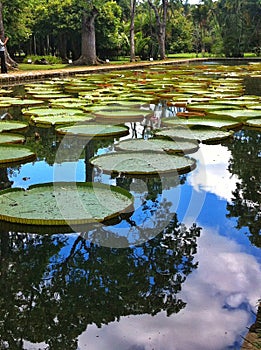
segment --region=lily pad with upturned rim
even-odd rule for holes
[[[23,109],[22,112],[24,116],[29,116],[29,117],[33,116],[37,116],[41,117],[46,116],[55,116],[64,115],[64,114],[73,116],[74,115],[81,115],[81,116],[86,114],[81,109],[77,109],[71,108],[72,109],[58,108],[49,108],[43,107],[45,108],[33,108]]]
[[[86,115],[78,116],[80,115],[67,115],[65,110],[64,115],[60,115],[54,116],[55,115],[39,117],[37,116],[32,116],[30,119],[30,123],[32,123],[38,126],[43,126],[48,127],[56,125],[71,125],[77,123],[82,123],[92,121],[95,119],[94,116]]]
[[[252,119],[246,120],[246,125],[248,126],[261,128],[261,118],[254,118],[256,119]]]
[[[24,131],[28,128],[28,124],[23,122],[11,121],[7,121],[3,120],[5,121],[0,121],[0,132],[7,131]]]
[[[191,128],[191,129],[183,127],[180,127],[176,128],[171,128],[159,130],[155,132],[155,136],[158,137],[165,137],[170,138],[174,140],[182,139],[189,140],[196,140],[203,143],[210,143],[220,141],[228,138],[232,136],[233,136],[234,132],[230,130],[231,131],[225,131],[213,128]]]
[[[261,110],[256,109],[250,110],[252,109],[232,109],[230,110],[214,111],[210,113],[210,116],[216,116],[218,119],[219,115],[221,116],[226,116],[232,118],[238,119],[239,120],[244,121],[251,118],[257,118],[261,117]]]
[[[120,118],[118,119],[127,118],[125,119],[131,118],[131,119],[135,118],[139,119],[144,117],[146,116],[153,115],[153,112],[151,111],[139,109],[140,108],[135,109],[111,107],[107,107],[93,112],[94,115],[99,118],[105,119],[111,119],[109,118],[115,119]]]
[[[162,151],[170,154],[179,153],[192,153],[197,151],[199,147],[197,142],[187,141],[180,141],[182,140],[177,141],[164,139],[151,138],[147,140],[141,139],[133,139],[122,141],[119,144],[115,145],[115,149],[122,151],[135,152],[139,151],[144,152],[144,151],[149,152],[158,152]]]
[[[56,130],[58,134],[66,135],[71,136],[86,137],[97,138],[95,137],[118,136],[116,137],[124,136],[129,134],[129,129],[127,126],[123,125],[119,125],[99,124],[92,124],[78,125],[77,123],[77,125],[60,128],[57,128]]]
[[[44,104],[45,102],[41,100],[29,99],[16,99],[18,100],[14,100],[11,105],[14,106],[18,106],[25,107],[40,105]]]
[[[81,224],[97,222],[103,222],[119,215],[119,213],[129,212],[133,210],[133,197],[129,192],[119,187],[96,183],[78,183],[62,182],[60,183],[49,183],[30,186],[27,190],[16,188],[8,189],[0,192],[0,203],[1,207],[0,220],[16,223],[32,225],[64,225]]]
[[[172,173],[176,172],[180,174],[187,173],[196,167],[196,163],[194,159],[183,156],[173,155],[160,152],[115,152],[117,153],[112,153],[94,157],[89,160],[92,165],[101,169],[106,173],[116,174],[137,175],[155,175]]]
[[[239,127],[242,123],[238,121],[236,121],[232,119],[221,119],[211,117],[207,118],[208,117],[202,118],[199,117],[197,118],[182,119],[178,118],[163,118],[162,121],[163,125],[170,127],[174,127],[179,125],[184,126],[190,127],[197,126],[203,126],[214,127],[220,129],[234,129]]]
[[[198,104],[194,103],[190,104],[187,105],[187,110],[192,112],[193,111],[201,111],[207,113],[210,111],[222,110],[221,111],[228,109],[235,108],[236,110],[237,106],[230,106],[226,104],[215,104],[215,102],[212,103],[204,104]]]
[[[0,164],[18,163],[22,163],[34,160],[36,157],[35,153],[33,152],[28,148],[24,146],[12,145],[0,145]]]
[[[23,143],[25,140],[24,136],[16,134],[8,133],[0,133],[0,145],[5,144]]]

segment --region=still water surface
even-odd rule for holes
[[[3,348],[15,349],[142,350],[211,350],[240,349],[243,338],[254,321],[261,289],[260,266],[261,261],[260,250],[260,131],[246,128],[237,132],[233,139],[216,144],[201,144],[199,150],[191,155],[197,162],[197,168],[187,174],[165,178],[113,178],[99,172],[94,173],[94,180],[121,186],[131,191],[135,198],[135,210],[131,217],[113,225],[99,227],[88,232],[66,233],[49,232],[41,235],[1,225],[1,277],[0,340]],[[50,158],[51,151],[45,156],[32,163],[1,170],[2,183],[15,187],[27,187],[32,184],[52,182],[54,178],[54,165]],[[77,163],[67,162],[59,165],[65,181],[86,181],[88,174],[86,160],[82,157]],[[50,150],[56,152],[56,138],[47,128],[43,134]],[[99,154],[111,151],[112,143],[106,142],[96,147],[95,153]],[[142,132],[138,124],[137,136],[142,138]]]

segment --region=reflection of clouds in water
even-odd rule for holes
[[[202,190],[216,194],[218,197],[226,199],[226,200],[231,202],[232,192],[236,187],[236,183],[240,181],[236,175],[232,176],[228,169],[228,164],[231,157],[231,153],[226,147],[219,145],[212,145],[200,144],[200,149],[197,153],[193,154],[193,158],[197,159],[197,167],[191,174],[188,180],[193,187],[197,192]]]
[[[167,318],[163,312],[153,317],[146,315],[122,317],[120,321],[112,323],[99,329],[93,325],[89,326],[87,331],[79,337],[79,349],[98,350],[131,350],[135,349],[144,350],[222,350],[234,344],[236,340],[242,341],[238,335],[245,335],[250,322],[249,310],[257,311],[255,309],[261,288],[260,271],[259,265],[254,257],[240,251],[240,246],[236,243],[205,229],[199,240],[198,254],[195,259],[199,261],[199,267],[187,279],[183,286],[182,291],[179,295],[188,305],[178,313]]]

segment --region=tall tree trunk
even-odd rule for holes
[[[59,55],[62,59],[64,61],[68,61],[67,52],[67,36],[63,33],[59,33],[58,36],[58,43],[57,43]]]
[[[151,0],[148,0],[148,2],[151,7],[154,11],[156,19],[157,25],[157,34],[159,47],[159,51],[160,59],[163,60],[166,58],[165,44],[166,38],[166,30],[167,12],[168,0],[162,0],[162,18],[161,20],[159,12],[157,8],[154,4],[153,4]]]
[[[0,3],[0,37],[3,41],[5,35],[3,21],[3,5],[1,0]],[[18,66],[17,62],[14,61],[10,56],[6,47],[5,53],[6,59],[6,63],[9,69],[10,68],[16,68]]]
[[[130,3],[131,3],[130,8],[131,6],[131,15],[130,32],[130,61],[133,62],[135,61],[135,45],[134,34],[135,36],[134,27],[134,23],[136,7],[136,0],[131,0]]]
[[[96,18],[98,14],[98,10],[94,7],[90,13],[88,15],[85,11],[83,14],[82,23],[82,39],[81,56],[75,61],[74,62],[75,65],[94,65],[98,64],[98,62],[96,54],[96,48],[95,25],[95,18]]]

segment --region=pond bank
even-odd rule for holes
[[[167,65],[191,63],[198,62],[215,61],[234,60],[235,59],[215,58],[203,58],[181,59],[168,59],[160,61],[152,61],[146,62],[144,61],[131,63],[117,64],[117,65],[108,63],[103,65],[95,66],[78,66],[76,67],[72,66],[68,68],[61,69],[47,70],[37,70],[27,71],[15,70],[8,72],[10,73],[0,75],[0,84],[5,85],[10,85],[17,84],[25,82],[59,77],[63,78],[68,76],[72,76],[78,74],[98,73],[105,72],[115,70],[136,69],[156,65]],[[241,62],[252,60],[254,61],[258,61],[261,59],[257,57],[255,58],[246,58],[236,59],[236,60]]]

